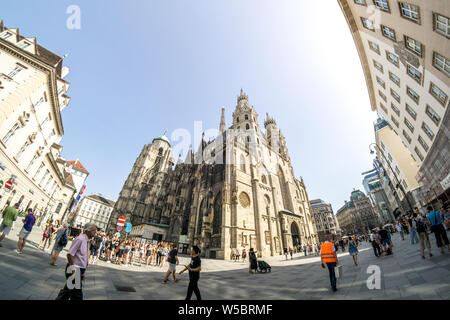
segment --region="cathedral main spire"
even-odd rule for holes
[[[220,134],[224,133],[226,130],[225,113],[225,109],[223,106],[222,109],[221,118],[219,130]]]

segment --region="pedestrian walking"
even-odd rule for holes
[[[178,252],[178,248],[176,244],[174,244],[171,248],[171,250],[168,255],[168,259],[169,267],[165,277],[163,283],[167,283],[168,279],[171,273],[173,276],[174,282],[176,282],[179,280],[176,276],[176,267],[179,263],[178,256],[177,257]]]
[[[191,263],[188,265],[186,265],[184,270],[180,271],[180,275],[187,270],[189,271],[189,282],[186,299],[184,300],[190,300],[193,292],[196,294],[197,300],[201,300],[201,296],[200,291],[198,287],[198,283],[200,276],[201,267],[200,250],[197,246],[193,246],[191,250]]]
[[[450,253],[450,245],[447,233],[444,228],[441,214],[436,210],[435,209],[434,211],[432,206],[427,206],[427,211],[429,212],[427,216],[427,219],[430,225],[431,232],[433,232],[435,236],[437,245],[441,252],[441,254],[444,254],[444,245],[447,245],[448,250]]]
[[[289,249],[285,248],[283,249],[286,260],[288,260],[288,250]]]
[[[355,266],[358,266],[357,257],[358,259],[358,250],[357,248],[358,246],[356,242],[356,238],[354,235],[351,241],[349,241],[349,252],[350,256],[352,256]]]
[[[419,242],[419,241],[416,229],[416,222],[414,219],[410,218],[408,220],[408,224],[410,236],[410,241],[412,245],[413,245]]]
[[[329,273],[331,287],[334,293],[337,291],[337,282],[335,272],[335,268],[338,262],[337,256],[334,244],[330,235],[327,240],[321,246],[321,262],[322,268],[325,268],[325,264],[327,266]]]
[[[254,248],[250,248],[249,255],[249,273],[254,274],[256,274],[257,268],[257,258],[255,253],[253,249]],[[287,257],[287,250],[285,247],[286,251],[286,259]]]
[[[2,247],[1,241],[9,234],[12,228],[14,221],[16,221],[18,214],[18,209],[20,205],[21,204],[17,203],[12,207],[8,207],[4,210],[2,215],[3,219],[0,225],[0,231],[2,234],[0,237],[0,247]]]
[[[374,230],[370,235],[370,241],[372,245],[375,256],[378,257],[381,255],[381,251],[379,243],[379,235]]]
[[[431,247],[428,235],[426,223],[424,218],[420,216],[416,218],[416,226],[419,237],[419,242],[421,249],[422,260],[423,259],[425,259],[425,247],[427,247],[430,259],[433,256],[431,252]]]
[[[242,262],[246,263],[244,262],[246,262],[247,254],[246,250],[244,247],[242,254]]]
[[[51,252],[51,258],[50,265],[55,266],[57,266],[56,261],[60,253],[68,243],[68,224],[64,224],[56,233],[55,243]]]
[[[95,264],[99,251],[102,240],[101,236],[97,234],[91,239],[90,244],[90,251],[89,264]]]
[[[289,251],[291,257],[291,261],[293,258],[293,250],[290,246]]]
[[[67,255],[67,259],[68,261],[65,270],[65,276],[67,281],[71,277],[71,288],[69,288],[66,281],[64,288],[60,290],[56,300],[83,300],[82,283],[85,279],[85,273],[88,265],[90,240],[96,235],[97,229],[96,225],[92,223],[87,223],[84,228],[84,233],[79,235],[78,237],[74,239]]]
[[[403,228],[400,222],[398,221],[396,224],[396,228],[397,230],[400,234],[402,238],[402,240],[405,240],[404,235]]]
[[[307,245],[305,245],[303,246],[304,254],[306,257],[307,255]]]
[[[45,224],[44,229],[43,236],[39,244],[38,249],[43,243],[42,250],[44,251],[47,244],[49,240],[53,233],[53,220],[51,219]]]
[[[19,233],[18,248],[16,249],[16,253],[21,254],[26,243],[26,240],[31,232],[34,225],[36,221],[36,219],[31,208],[28,209],[28,214],[25,219],[22,220],[24,224],[20,232]]]

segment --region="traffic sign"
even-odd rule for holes
[[[12,185],[12,183],[9,179],[5,184],[5,188],[10,189],[11,189]]]
[[[126,229],[124,230],[128,233],[131,232],[132,226],[132,224],[131,223],[127,223],[126,225]]]
[[[125,217],[122,216],[118,218],[118,223],[116,224],[121,225],[123,226],[126,220]]]
[[[117,226],[116,230],[117,228],[117,231],[121,231],[122,230],[122,226]]]

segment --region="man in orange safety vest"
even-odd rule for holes
[[[336,281],[335,268],[338,262],[337,255],[334,244],[332,235],[328,235],[327,240],[321,246],[321,259],[322,267],[325,268],[325,263],[329,271],[330,281],[333,292],[337,291],[336,285]]]

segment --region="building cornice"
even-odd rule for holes
[[[0,49],[25,62],[31,65],[37,69],[45,73],[49,77],[48,86],[49,99],[51,103],[54,119],[56,119],[58,134],[62,136],[64,133],[60,110],[60,107],[58,102],[57,85],[57,73],[56,66],[52,66],[41,59],[39,57],[17,47],[5,40],[0,39]]]
[[[360,60],[365,78],[368,90],[371,107],[372,111],[376,111],[377,109],[374,88],[371,75],[369,64],[367,57],[361,37],[354,17],[350,7],[347,0],[338,0],[338,2],[344,15],[353,37]]]

